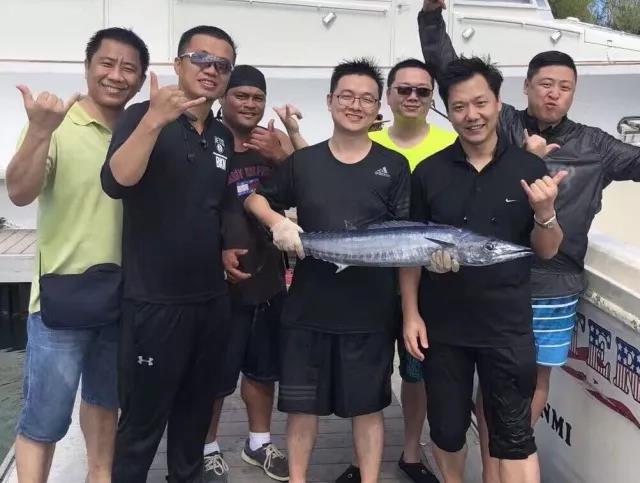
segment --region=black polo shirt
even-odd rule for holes
[[[480,173],[469,163],[459,141],[420,163],[412,175],[411,218],[417,221],[430,221],[465,228],[480,234],[494,237],[530,247],[530,235],[534,226],[533,212],[519,180],[525,179],[529,184],[547,174],[544,162],[538,157],[500,139],[493,159]],[[531,258],[520,259],[484,267],[462,267],[458,273],[434,274],[423,269],[419,292],[420,311],[427,325],[428,336],[431,341],[467,346],[504,346],[521,337],[532,337],[532,317],[530,301],[530,280]]]
[[[232,133],[210,114],[202,134],[198,133],[183,115],[163,128],[151,153],[146,171],[140,181],[132,187],[121,186],[114,178],[109,163],[111,156],[131,135],[148,109],[149,103],[145,102],[130,106],[118,120],[101,174],[103,189],[110,197],[123,199],[123,236],[122,259],[125,297],[132,300],[156,303],[194,303],[208,300],[227,293],[221,259],[220,212],[234,143]]]

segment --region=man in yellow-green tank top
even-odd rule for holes
[[[457,136],[456,132],[443,129],[426,120],[432,100],[434,85],[434,73],[432,67],[416,59],[408,59],[397,64],[390,70],[387,82],[387,102],[393,114],[393,123],[390,127],[369,133],[370,139],[405,156],[408,160],[411,171],[422,161],[453,143]],[[420,437],[426,416],[426,392],[422,377],[422,364],[407,352],[401,337],[398,338],[398,347],[402,385],[401,394],[405,432],[404,451],[399,460],[398,464],[411,480],[418,483],[438,482],[421,461]],[[337,481],[358,481],[359,470],[351,465]]]

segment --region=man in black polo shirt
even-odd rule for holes
[[[231,164],[222,216],[223,260],[228,279],[232,305],[231,333],[228,339],[228,356],[221,370],[224,374],[221,388],[217,391],[214,412],[205,446],[205,482],[227,482],[229,469],[216,439],[219,420],[224,398],[235,391],[240,372],[242,372],[241,395],[247,409],[249,434],[241,454],[243,461],[262,468],[269,477],[283,482],[288,479],[287,459],[272,442],[270,432],[275,383],[279,378],[279,333],[281,313],[286,294],[284,256],[273,244],[266,229],[243,209],[243,201],[271,176],[277,165],[293,152],[293,147],[285,134],[274,128],[272,119],[266,129],[257,125],[264,116],[267,98],[266,80],[262,72],[250,65],[239,65],[233,69],[225,95],[220,99],[223,123],[233,132],[235,143],[235,152]]]
[[[335,265],[311,258],[305,258],[296,265],[293,281],[282,317],[281,354],[281,375],[278,408],[288,414],[287,439],[291,483],[304,482],[318,427],[318,416],[332,414],[353,418],[353,438],[363,483],[372,483],[378,480],[382,454],[384,430],[382,411],[391,401],[390,375],[393,356],[393,325],[398,316],[395,269],[351,267],[337,274]],[[368,130],[378,114],[383,84],[378,68],[365,60],[341,63],[333,72],[327,103],[334,122],[334,133],[328,141],[296,151],[258,191],[247,199],[245,207],[272,230],[275,245],[282,249],[296,249],[300,257],[304,257],[298,231],[342,230],[348,225],[364,225],[408,216],[409,188],[409,165],[403,156],[369,140]],[[283,217],[277,210],[296,206],[300,226]]]
[[[423,370],[429,398],[428,418],[436,459],[447,483],[462,482],[466,454],[465,442],[471,414],[474,369],[477,368],[485,401],[485,412],[489,425],[491,455],[500,459],[500,481],[512,483],[539,482],[539,467],[530,419],[530,407],[536,380],[535,348],[532,329],[530,299],[530,259],[525,258],[486,267],[464,267],[457,273],[432,273],[415,268],[401,270],[405,344],[413,356],[424,360]],[[563,171],[550,178],[542,160],[498,137],[496,130],[500,110],[499,91],[503,79],[498,70],[477,58],[462,59],[451,62],[438,85],[459,140],[450,147],[422,162],[415,170],[412,179],[411,218],[417,221],[429,221],[463,227],[479,233],[532,247],[539,257],[547,259],[555,256],[562,239],[562,232],[555,220],[554,204],[558,184],[567,173]]]
[[[123,245],[124,297],[120,362],[121,414],[116,442],[113,475],[113,483],[144,483],[166,425],[169,482],[198,482],[202,480],[203,447],[225,354],[230,313],[229,301],[221,260],[220,209],[228,173],[228,159],[233,151],[233,135],[212,114],[211,105],[225,90],[235,57],[234,43],[227,33],[215,27],[201,25],[186,32],[181,37],[174,66],[179,82],[178,86],[158,87],[157,77],[152,72],[150,101],[131,106],[123,115],[114,133],[102,172],[103,189],[109,196],[123,199]]]

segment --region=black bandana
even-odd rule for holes
[[[230,76],[229,82],[227,87],[227,91],[233,88],[244,86],[254,87],[263,91],[266,96],[266,81],[264,76],[261,71],[254,67],[249,65],[239,65],[234,68]]]

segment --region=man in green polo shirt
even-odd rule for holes
[[[55,445],[67,433],[80,378],[82,376],[82,401],[80,409],[80,423],[85,438],[88,461],[88,482],[111,482],[111,467],[117,418],[117,326],[113,324],[94,329],[54,330],[43,323],[40,309],[39,274],[77,274],[96,264],[121,262],[122,204],[106,196],[102,191],[99,174],[110,142],[112,128],[125,105],[142,87],[150,56],[145,44],[133,31],[111,27],[95,33],[86,46],[85,73],[88,91],[86,96],[75,95],[65,102],[51,93],[43,92],[34,97],[27,86],[19,85],[29,122],[22,134],[17,151],[7,168],[6,181],[10,199],[15,205],[24,206],[38,199],[38,234],[39,250],[32,287],[27,328],[27,354],[24,372],[24,404],[17,427],[16,459],[19,482],[43,482],[47,480]],[[74,299],[67,302],[73,307]]]

